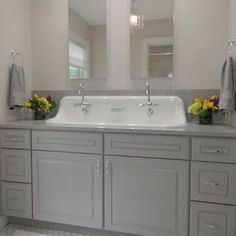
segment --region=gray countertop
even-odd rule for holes
[[[200,125],[196,123],[188,123],[186,127],[176,128],[161,128],[153,129],[119,128],[95,127],[77,127],[57,125],[58,126],[52,125],[47,125],[44,121],[18,120],[20,121],[15,121],[3,123],[0,123],[0,128],[21,129],[43,130],[60,131],[77,131],[92,132],[115,133],[126,133],[145,134],[149,134],[172,135],[195,136],[218,137],[223,137],[236,138],[236,128],[228,126],[218,125]]]

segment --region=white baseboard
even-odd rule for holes
[[[0,216],[0,229],[1,229],[7,225],[8,223],[8,217],[4,216]]]

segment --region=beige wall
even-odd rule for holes
[[[236,13],[235,15],[236,7],[236,1],[234,0],[229,0],[229,16],[228,33],[228,39],[233,40],[231,39],[236,39]],[[236,58],[236,47],[235,48],[234,46],[233,51]]]
[[[15,119],[16,115],[16,111],[10,112],[7,105],[8,75],[8,71],[9,65],[13,62],[9,52],[14,48],[23,54],[23,64],[25,69],[27,84],[27,90],[31,89],[31,47],[33,58],[33,89],[59,90],[72,89],[77,88],[79,81],[73,82],[69,81],[68,76],[68,0],[20,0],[1,0],[0,4],[0,27],[1,31],[0,46],[0,104],[1,108],[0,113],[0,121]],[[176,55],[176,72],[177,78],[173,80],[174,84],[168,84],[169,87],[186,88],[219,88],[220,75],[221,67],[226,55],[227,39],[236,37],[236,16],[234,10],[236,6],[235,0],[229,0],[229,5],[227,5],[228,0],[176,0],[176,16],[175,20],[176,26],[175,35]],[[123,0],[119,1],[111,0],[111,10],[109,16],[108,28],[110,35],[108,43],[112,49],[109,51],[110,75],[107,81],[103,80],[99,81],[89,80],[84,82],[88,89],[139,89],[144,87],[144,81],[133,81],[129,79],[129,70],[128,72],[129,58],[128,54],[129,48],[129,35],[126,15],[127,1]],[[161,81],[152,81],[153,89],[161,88]],[[30,30],[32,34],[32,48],[31,45],[31,39]],[[32,23],[32,28],[30,25],[30,20]],[[120,35],[125,36],[120,39]],[[122,17],[120,12],[123,12]]]
[[[175,60],[175,70],[176,78],[173,86],[177,88],[203,89],[214,88],[219,88],[222,64],[225,59],[226,55],[227,36],[228,0],[176,0],[175,9],[175,49],[176,53]]]
[[[151,80],[153,89],[164,88],[201,89],[215,88],[219,88],[221,70],[226,54],[226,44],[228,37],[227,29],[228,7],[227,0],[176,0],[175,9],[175,49],[176,53],[175,60],[175,70],[176,78],[172,80]],[[69,81],[68,76],[68,48],[67,44],[68,30],[68,4],[67,0],[32,0],[32,21],[33,25],[32,29],[33,41],[33,89],[49,89],[64,90],[77,88],[80,81]],[[137,89],[144,88],[145,81],[141,80],[131,80],[129,77],[129,38],[130,36],[127,22],[128,18],[128,0],[109,0],[110,8],[108,25],[109,37],[108,44],[110,48],[108,54],[109,72],[107,81],[103,80],[88,80],[83,82],[88,89]]]
[[[228,30],[228,38],[229,40],[236,39],[236,16],[235,12],[236,6],[236,1],[234,0],[229,0],[229,7]],[[232,124],[235,128],[236,126],[236,112],[234,112],[232,116]],[[234,47],[233,48],[233,54],[235,57],[236,60],[236,46]]]
[[[12,49],[14,49],[22,53],[22,63],[24,67],[26,80],[27,94],[30,95],[32,77],[31,54],[31,46],[30,23],[31,22],[30,15],[30,0],[1,0],[0,3],[0,68],[0,122],[4,121],[13,120],[20,116],[19,112],[13,111],[9,111],[8,106],[8,97],[9,67],[12,63],[12,59],[10,53]]]

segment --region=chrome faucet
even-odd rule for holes
[[[147,103],[151,103],[151,99],[150,90],[150,86],[148,82],[146,84],[146,91],[147,99]]]
[[[152,115],[154,112],[154,111],[153,107],[158,106],[158,104],[152,101],[151,98],[150,86],[148,82],[146,84],[146,91],[147,101],[144,103],[140,104],[140,107],[146,107],[147,109],[148,115]]]
[[[84,113],[85,112],[86,112],[88,108],[90,105],[86,100],[85,102],[85,90],[83,85],[81,83],[79,86],[79,94],[81,97],[81,102],[74,105],[74,107],[80,107]]]

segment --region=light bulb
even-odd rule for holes
[[[138,24],[138,16],[136,15],[130,15],[130,24],[133,26],[137,26]]]

